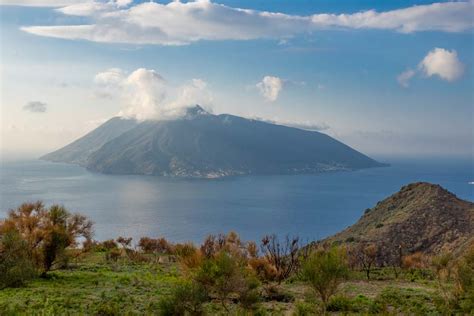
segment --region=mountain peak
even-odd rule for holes
[[[379,245],[387,258],[395,255],[391,251],[401,246],[406,254],[420,251],[427,254],[434,254],[445,251],[455,251],[461,249],[466,242],[474,237],[472,233],[474,229],[474,203],[459,199],[453,194],[439,185],[423,182],[417,182],[402,187],[399,191],[380,202],[371,209],[367,209],[358,222],[341,232],[327,239],[330,242],[340,242],[359,243],[370,242]]]
[[[186,108],[185,115],[186,118],[193,118],[200,115],[206,115],[210,114],[199,105],[197,103],[196,105]]]

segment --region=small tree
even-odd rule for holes
[[[367,280],[370,280],[370,274],[373,268],[376,264],[377,256],[377,248],[375,244],[371,243],[360,243],[350,250],[352,259],[366,274]]]
[[[322,312],[326,314],[326,308],[330,298],[336,293],[340,284],[348,274],[348,270],[345,249],[334,247],[328,250],[318,250],[309,256],[309,258],[303,263],[302,272],[302,278],[310,284],[322,301]]]
[[[41,268],[44,274],[49,271],[57,258],[61,255],[63,255],[66,248],[76,246],[79,238],[90,240],[92,235],[92,222],[82,215],[69,213],[63,206],[53,205],[47,210],[41,202],[23,204],[15,210],[11,210],[7,218],[0,223],[0,232],[12,230],[17,231],[24,241],[28,251],[34,260],[36,265]]]
[[[284,242],[280,242],[277,236],[273,234],[274,235],[267,235],[262,239],[261,248],[264,258],[273,266],[276,272],[276,280],[279,284],[286,279],[298,268],[299,260],[298,255],[300,247],[299,242],[299,237],[294,237],[290,239],[287,235]]]
[[[240,257],[226,251],[221,251],[212,258],[207,258],[203,260],[201,264],[197,269],[195,276],[195,280],[200,284],[206,288],[209,293],[213,293],[221,303],[225,310],[229,312],[226,303],[232,294],[236,294],[243,307],[248,307],[255,296],[253,292],[256,288],[257,281],[247,266],[247,262]]]

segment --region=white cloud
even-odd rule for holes
[[[47,110],[47,104],[43,102],[37,101],[30,101],[25,105],[23,106],[23,110],[35,113],[45,113]]]
[[[0,0],[0,5],[10,5],[25,6],[46,7],[57,7],[66,6],[77,3],[83,2],[85,1],[77,0]]]
[[[424,58],[419,65],[419,68],[426,76],[430,77],[434,75],[438,76],[442,79],[448,81],[454,81],[460,78],[464,71],[464,65],[460,61],[455,50],[450,51],[442,48],[435,48],[427,54]]]
[[[255,119],[260,120],[268,123],[287,126],[305,130],[314,131],[322,131],[327,130],[331,127],[329,125],[323,122],[322,123],[318,123],[309,121],[293,121],[281,120],[277,119],[273,120],[267,119],[257,118]]]
[[[437,74],[441,79],[452,82],[460,78],[464,72],[464,64],[458,59],[457,52],[454,50],[450,51],[442,48],[434,48],[428,53],[418,65],[417,70],[408,69],[397,76],[398,83],[403,87],[408,87],[411,79],[419,72],[426,77],[430,77]]]
[[[397,80],[399,84],[403,87],[407,88],[409,86],[409,82],[416,73],[415,71],[411,69],[408,69],[406,70],[397,76]]]
[[[472,18],[472,12],[474,1],[447,2],[436,3],[425,5],[419,5],[380,13],[372,10],[351,14],[319,14],[313,15],[312,20],[314,24],[323,27],[334,26],[361,29],[378,29],[395,30],[404,33],[409,33],[419,31],[434,31],[457,32],[465,31],[474,27],[474,22]]]
[[[20,6],[43,7],[61,7],[77,5],[79,6],[78,8],[82,5],[86,6],[91,4],[95,5],[106,4],[103,2],[99,2],[92,0],[0,0],[0,5],[13,5]],[[107,4],[114,5],[117,7],[124,7],[130,4],[134,0],[110,0]]]
[[[193,79],[188,83],[178,86],[174,86],[169,83],[157,72],[151,69],[139,68],[129,74],[118,68],[113,68],[97,74],[93,80],[100,88],[97,94],[109,97],[118,97],[123,104],[123,109],[119,112],[119,116],[135,118],[139,120],[154,119],[166,119],[173,118],[182,114],[187,107],[197,104],[208,106],[212,103],[212,96],[207,87],[207,83],[201,79]]]
[[[256,86],[259,90],[263,97],[268,101],[272,102],[276,101],[282,88],[283,88],[284,82],[281,78],[274,76],[265,76],[262,80],[262,81],[256,84]]]
[[[213,98],[211,94],[207,88],[208,84],[204,80],[200,79],[192,79],[190,82],[178,88],[176,100],[171,103],[171,107],[176,108],[180,108],[196,104],[204,105],[208,105],[213,102]]]
[[[41,26],[22,27],[24,31],[37,35],[68,39],[82,39],[96,42],[174,45],[183,45],[202,40],[247,40],[264,38],[287,39],[294,35],[332,28],[345,29],[382,29],[402,32],[431,31],[460,32],[472,29],[474,25],[472,15],[473,1],[447,2],[416,6],[379,13],[373,10],[350,14],[317,14],[306,16],[299,16],[286,14],[236,8],[214,3],[208,0],[201,0],[186,2],[174,1],[167,4],[147,2],[123,8],[131,3],[127,0],[119,0],[108,2],[91,1],[63,7],[58,10],[64,14],[87,16],[95,22],[85,25]]]

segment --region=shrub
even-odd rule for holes
[[[460,292],[460,306],[462,311],[468,313],[474,311],[474,243],[467,251],[463,257],[460,261],[457,266],[456,273],[456,281],[458,288]]]
[[[286,303],[294,301],[294,296],[290,293],[285,291],[278,286],[273,284],[269,285],[264,287],[264,297],[266,301],[271,301],[286,302]]]
[[[18,232],[14,230],[8,230],[10,231],[2,232],[0,239],[0,289],[7,287],[21,286],[28,280],[34,277],[36,273],[34,263],[28,250],[26,241],[23,240]]]
[[[195,276],[195,280],[200,284],[205,287],[208,292],[214,294],[220,302],[226,311],[228,311],[226,303],[229,298],[232,294],[236,294],[240,303],[243,307],[248,308],[256,303],[255,296],[255,292],[258,286],[258,282],[247,267],[246,262],[241,257],[235,256],[225,251],[221,251],[212,258],[205,258],[197,269]]]
[[[130,258],[134,251],[131,249],[131,245],[132,239],[131,237],[128,238],[120,236],[116,239],[117,242],[125,252],[126,256]]]
[[[299,260],[298,256],[300,247],[298,237],[289,238],[287,235],[283,242],[280,242],[276,235],[267,235],[262,239],[261,248],[265,259],[274,267],[276,274],[276,280],[279,284],[290,276],[298,268]]]
[[[309,303],[300,301],[295,304],[295,310],[294,315],[297,316],[302,316],[317,315],[316,310],[317,312],[317,306],[314,304]]]
[[[174,288],[171,295],[162,299],[159,303],[159,307],[160,315],[184,315],[188,313],[190,315],[203,315],[203,304],[209,300],[207,292],[203,286],[198,283],[190,281],[186,281]]]
[[[327,311],[336,312],[346,312],[353,311],[351,299],[345,296],[339,295],[331,298],[328,303],[327,310]]]
[[[216,237],[217,236],[211,235],[207,236],[204,242],[200,248],[200,252],[204,257],[209,258],[216,256],[220,252],[224,251],[233,255],[234,256],[248,257],[249,255],[248,249],[256,255],[256,249],[252,249],[252,245],[250,248],[242,243],[238,234],[232,231],[226,235],[224,234],[220,234]]]
[[[308,282],[318,295],[322,302],[322,309],[325,313],[329,300],[337,291],[339,285],[348,274],[345,251],[340,248],[334,247],[328,250],[319,250],[315,252],[303,263],[302,276],[304,281]]]
[[[450,279],[451,277],[453,261],[453,257],[451,253],[445,253],[437,256],[433,257],[431,261],[431,265],[437,277],[445,281]]]
[[[168,254],[172,252],[172,247],[170,243],[164,238],[160,238],[156,239],[146,237],[142,237],[139,241],[138,245],[141,250],[146,253],[164,253]]]
[[[277,272],[274,266],[269,263],[265,258],[252,258],[248,261],[250,266],[254,271],[259,279],[263,281],[273,281],[277,279]]]
[[[402,260],[402,264],[403,268],[408,269],[424,269],[428,267],[429,263],[428,259],[424,254],[420,252],[416,252],[416,253],[409,255],[403,256]]]
[[[202,262],[203,258],[200,251],[191,243],[187,243],[183,244],[176,244],[174,248],[174,252],[179,258],[181,263],[185,268],[189,269],[193,269],[198,267]]]
[[[118,248],[118,244],[112,239],[108,240],[106,240],[101,243],[100,242],[100,246],[104,248],[106,250],[110,250],[116,248]]]
[[[241,307],[246,310],[254,310],[257,303],[262,299],[258,290],[259,285],[260,285],[256,277],[244,271],[243,279],[243,283],[237,290],[238,297],[238,301]]]
[[[120,249],[116,248],[113,248],[108,251],[107,252],[105,257],[108,262],[117,262],[120,257],[121,257],[121,253]]]
[[[16,209],[10,211],[7,218],[0,223],[0,232],[4,231],[13,230],[17,230],[26,243],[27,250],[32,256],[38,268],[41,268],[44,274],[49,271],[57,258],[64,254],[66,248],[76,246],[78,238],[90,239],[92,234],[92,222],[82,215],[69,213],[64,207],[57,205],[53,205],[47,210],[41,202],[35,203],[25,203]]]

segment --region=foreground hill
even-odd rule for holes
[[[340,170],[350,170],[382,166],[381,164],[338,141],[322,133],[287,127],[225,114],[214,116],[198,106],[188,109],[185,116],[172,120],[150,121],[139,122],[114,118],[77,141],[42,158],[46,160],[80,164],[94,171],[111,174],[138,174],[208,178],[244,174],[280,174],[313,173]]]
[[[419,252],[429,255],[434,255],[445,252],[456,252],[462,250],[468,243],[474,239],[474,203],[462,200],[440,186],[428,183],[420,182],[406,185],[398,192],[378,203],[373,209],[368,209],[358,222],[341,232],[325,240],[327,242],[349,243],[372,242],[382,246],[382,256],[387,257],[397,255],[397,249],[401,248],[404,254]]]

